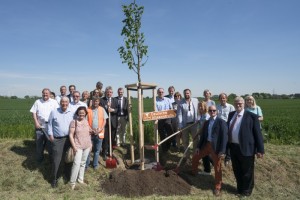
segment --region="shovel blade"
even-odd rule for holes
[[[164,168],[158,161],[157,164],[151,168],[154,169],[156,171],[160,171],[164,169]]]
[[[113,158],[109,157],[106,161],[106,168],[113,169],[111,168],[116,168],[117,166],[117,162],[115,158]]]

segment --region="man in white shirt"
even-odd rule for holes
[[[60,92],[61,94],[56,96],[55,99],[59,105],[60,103],[60,101],[62,97],[66,96],[67,89],[66,86],[64,86],[64,85],[60,87]]]
[[[50,155],[51,157],[50,144],[47,138],[47,125],[49,116],[52,110],[57,108],[59,107],[58,103],[54,100],[50,98],[50,89],[46,88],[45,87],[42,91],[42,98],[35,101],[35,102],[29,111],[33,114],[32,115],[34,121],[36,137],[36,158],[38,163],[42,162],[44,158],[44,151],[46,144],[49,153],[49,157]]]
[[[87,108],[87,104],[81,101],[80,100],[80,92],[78,91],[74,91],[73,94],[73,103],[72,101],[69,105],[73,113],[75,113],[78,108],[78,107],[83,106]]]

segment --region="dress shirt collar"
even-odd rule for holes
[[[243,109],[240,113],[236,112],[233,117],[234,119],[238,114],[240,118],[241,117],[244,115],[245,110]]]

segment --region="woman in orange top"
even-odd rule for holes
[[[100,106],[100,98],[98,97],[94,97],[92,101],[92,105],[91,108],[88,108],[88,113],[87,117],[89,125],[92,128],[93,132],[91,138],[93,145],[93,152],[94,154],[93,159],[93,163],[92,165],[94,169],[98,169],[98,160],[100,152],[102,148],[102,143],[104,136],[104,129],[106,122],[106,120],[108,117],[103,107]],[[90,162],[90,157],[89,155],[87,161],[86,165],[86,169],[89,166]]]

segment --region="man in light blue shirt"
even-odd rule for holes
[[[227,104],[227,99],[228,99],[226,94],[225,93],[221,93],[219,96],[219,100],[220,104],[217,107],[218,112],[217,115],[226,122],[227,122],[229,113],[235,111],[235,110],[234,106],[228,103]]]
[[[165,97],[164,96],[164,90],[163,88],[159,88],[157,91],[156,104],[156,111],[171,110],[172,108],[172,104],[169,98]],[[171,118],[167,118],[169,119],[162,119],[158,120],[158,130],[160,137],[160,139],[161,141],[170,135],[173,134],[173,131],[171,123]],[[163,143],[162,146],[162,151],[166,153],[169,150],[171,143],[172,138],[170,138],[170,139]]]
[[[48,133],[50,140],[52,143],[52,181],[51,185],[53,188],[57,187],[57,180],[59,177],[58,173],[60,164],[62,164],[67,175],[71,172],[70,166],[64,166],[64,161],[62,161],[62,157],[64,159],[67,148],[70,147],[69,134],[69,125],[73,119],[74,113],[69,107],[69,97],[62,97],[60,103],[60,107],[56,109],[51,112],[48,121]],[[68,177],[67,178],[69,181]]]

